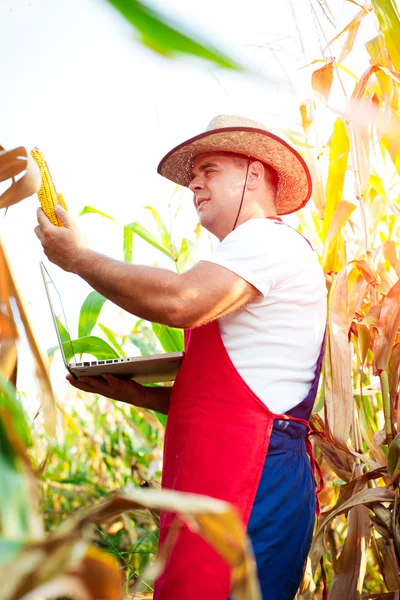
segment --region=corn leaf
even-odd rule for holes
[[[0,529],[3,540],[13,540],[17,542],[26,540],[33,533],[31,514],[32,507],[30,503],[29,483],[24,458],[26,449],[30,443],[30,436],[27,421],[15,389],[9,382],[0,377],[0,504],[1,508],[0,515]],[[0,558],[0,562],[4,559]]]
[[[392,65],[388,54],[382,34],[379,35],[370,40],[366,44],[366,48],[372,59],[372,64],[378,64],[389,69],[390,69]],[[393,108],[397,109],[398,107],[396,90],[396,86],[393,80],[389,76],[379,70],[376,74],[383,91],[392,101]]]
[[[177,264],[177,269],[179,273],[183,272],[187,268],[187,264],[190,257],[190,254],[192,249],[192,245],[187,238],[183,238],[181,243],[181,247],[179,252]]]
[[[173,260],[175,260],[175,255],[170,249],[165,247],[161,244],[158,241],[149,231],[138,222],[134,222],[123,226],[129,229],[143,239],[152,246]]]
[[[180,352],[184,350],[184,336],[182,330],[154,323],[152,325],[153,330],[160,342],[162,346],[166,352]]]
[[[124,226],[123,231],[123,247],[124,261],[128,263],[132,263],[133,255],[133,237],[134,235],[132,230]]]
[[[34,160],[24,147],[19,147],[9,151],[3,150],[0,146],[0,181],[12,180],[10,187],[3,192],[0,196],[0,208],[6,208],[32,195],[40,189],[41,179],[39,168]],[[27,172],[15,182],[14,178],[25,170]]]
[[[166,248],[172,248],[171,236],[169,232],[165,226],[160,216],[156,210],[148,204],[145,208],[150,211],[157,227],[159,235],[163,244]]]
[[[389,76],[394,82],[400,83],[400,74],[392,70],[382,66],[378,65],[371,65],[363,74],[355,88],[352,94],[351,99],[353,102],[358,103],[360,102],[367,90],[367,86],[371,76],[374,74],[381,72]],[[366,121],[370,117],[366,112],[365,114]]]
[[[345,124],[341,119],[337,119],[335,124],[331,142],[330,159],[326,192],[326,200],[322,238],[325,242],[335,212],[339,204],[342,200],[343,188],[347,166],[350,144]]]
[[[122,589],[119,572],[115,559],[100,554],[100,550],[87,547],[84,540],[91,524],[106,521],[122,513],[144,507],[151,511],[162,510],[179,514],[179,521],[188,524],[226,560],[232,570],[233,589],[232,600],[261,600],[261,595],[255,572],[255,564],[242,521],[235,508],[225,502],[204,496],[176,492],[167,490],[141,489],[121,490],[106,502],[75,514],[65,521],[60,528],[45,540],[26,545],[18,557],[0,567],[0,580],[2,584],[2,600],[17,600],[30,594],[31,599],[40,595],[51,597],[70,596],[85,597],[84,592],[92,599],[106,597],[112,600],[119,600]],[[156,573],[165,564],[177,536],[173,535],[160,551],[161,558],[155,565]],[[179,533],[178,521],[174,532]]]
[[[107,299],[96,291],[91,291],[81,306],[78,325],[78,337],[81,338],[90,335],[93,329],[96,324],[103,306]]]
[[[104,340],[96,336],[88,336],[63,343],[63,347],[67,363],[74,357],[74,353],[79,355],[82,354],[88,354],[93,356],[98,360],[119,358],[119,356],[113,348]]]
[[[344,240],[340,233],[349,219],[356,206],[348,201],[341,200],[338,205],[333,216],[326,240],[324,250],[323,265],[325,273],[338,272],[344,266],[345,256],[345,251]]]
[[[375,368],[378,373],[387,369],[389,359],[396,336],[400,321],[400,281],[398,281],[391,289],[385,298],[381,309],[379,321],[377,325],[378,334],[375,339],[374,348],[374,364]]]
[[[362,591],[364,578],[366,570],[367,556],[367,550],[371,532],[369,513],[368,509],[363,506],[354,506],[349,512],[347,517],[348,521],[348,528],[345,542],[339,558],[336,563],[336,574],[334,578],[329,596],[331,600],[352,600],[360,595]],[[357,466],[355,470],[355,474],[360,475],[362,467]]]
[[[351,51],[352,51],[356,37],[358,31],[362,20],[372,9],[368,7],[362,7],[359,13],[355,16],[353,20],[349,23],[329,42],[328,46],[331,47],[333,43],[341,37],[345,33],[347,33],[347,37],[340,55],[338,62],[341,64]]]
[[[14,540],[0,539],[0,564],[8,562],[16,558],[20,553],[24,546],[24,542]]]
[[[131,254],[131,249],[129,245],[129,240],[131,240],[131,234],[135,233],[149,244],[163,253],[173,260],[175,260],[175,256],[171,249],[165,247],[144,227],[138,222],[134,222],[123,226],[124,228],[124,255],[128,258]],[[86,206],[81,212],[79,216],[92,213],[115,222],[121,224],[111,216],[90,206]],[[125,233],[126,228],[131,232],[129,233]]]
[[[95,214],[102,217],[110,220],[115,221],[115,219],[111,216],[103,212],[98,210],[91,206],[85,206],[79,214],[79,216],[83,216],[86,214]]]
[[[114,347],[118,354],[122,357],[126,357],[126,354],[122,346],[117,340],[115,335],[113,331],[104,325],[102,324],[98,324],[99,327],[103,332],[106,336],[111,345]]]
[[[353,415],[353,392],[351,375],[352,371],[351,364],[351,350],[348,338],[350,324],[353,316],[350,312],[349,305],[351,291],[349,287],[348,274],[346,265],[335,279],[330,292],[329,301],[329,311],[328,328],[329,344],[328,348],[330,359],[331,373],[326,373],[325,382],[325,407],[327,423],[331,434],[341,448],[346,448]]]
[[[331,89],[333,81],[333,71],[334,69],[333,62],[329,62],[313,72],[312,77],[312,86],[314,90],[318,93],[328,102]]]
[[[400,580],[397,565],[396,553],[393,540],[388,540],[383,537],[376,540],[377,546],[379,550],[382,563],[382,574],[386,585],[389,590],[395,591],[395,594],[391,595],[392,594],[379,595],[379,600],[392,598],[393,600],[397,600],[400,587]]]
[[[128,335],[128,339],[132,342],[132,344],[138,348],[142,356],[146,356],[156,352],[156,345],[148,336],[144,336],[143,333],[132,333]]]
[[[325,530],[332,520],[339,515],[343,514],[355,506],[370,505],[382,502],[393,502],[394,498],[394,494],[393,490],[387,487],[377,487],[377,488],[362,490],[352,495],[343,502],[338,501],[334,508],[322,514],[318,522],[311,548],[310,553],[311,560],[314,568],[319,561],[324,550],[323,541],[323,537]]]
[[[396,0],[371,0],[371,2],[378,20],[379,26],[385,40],[386,47],[389,53],[392,62],[396,70],[400,72],[400,51],[399,47],[400,31],[400,17],[396,2]]]
[[[242,70],[242,67],[234,60],[226,56],[209,44],[206,45],[186,34],[176,26],[167,24],[165,17],[138,0],[108,0],[108,2],[118,10],[135,28],[139,34],[139,38],[143,44],[161,55],[173,57],[179,54],[185,54],[204,59],[219,66],[227,69]]]
[[[36,375],[41,388],[41,396],[45,419],[45,426],[50,436],[54,436],[56,425],[56,415],[55,402],[47,368],[47,363],[38,345],[26,313],[26,311],[18,290],[3,246],[0,239],[0,271],[3,275],[2,280],[2,285],[6,287],[10,297],[14,299],[20,316],[21,322],[28,340],[30,350],[35,360],[36,371]],[[1,296],[2,288],[0,288],[0,300]]]

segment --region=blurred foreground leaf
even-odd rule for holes
[[[86,536],[91,524],[108,521],[119,514],[141,508],[168,511],[178,515],[173,534],[161,549],[157,559],[150,569],[154,578],[162,572],[182,523],[189,523],[232,567],[233,600],[260,600],[261,596],[256,575],[255,564],[242,521],[235,508],[225,502],[208,497],[165,490],[143,489],[125,489],[114,495],[110,500],[74,515],[64,522],[59,529],[45,540],[27,544],[19,555],[11,561],[0,565],[0,580],[2,584],[2,600],[17,600],[34,591],[36,596],[50,592],[50,597],[77,595],[92,600],[102,597],[108,600],[119,600],[122,596],[122,583],[118,566],[114,559],[87,545]]]
[[[239,64],[216,49],[209,43],[205,44],[191,37],[185,33],[176,26],[167,24],[166,17],[137,0],[108,0],[138,31],[140,41],[146,46],[158,53],[162,55],[172,57],[181,54],[189,55],[204,59],[226,69],[243,70]]]

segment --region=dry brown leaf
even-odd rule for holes
[[[375,339],[374,348],[374,367],[377,374],[387,369],[390,355],[396,336],[400,321],[400,281],[398,281],[391,289],[386,296],[382,305],[379,321],[377,325],[378,334]]]
[[[344,27],[329,43],[327,47],[331,47],[334,42],[347,32],[347,37],[340,55],[339,59],[339,63],[343,61],[346,58],[353,48],[356,36],[357,33],[362,20],[372,9],[371,5],[361,8],[360,12],[355,16],[353,20]]]
[[[68,570],[66,574],[75,580],[80,581],[82,587],[85,591],[87,600],[96,600],[99,598],[105,598],[108,600],[122,600],[123,579],[121,569],[117,560],[111,555],[101,551],[97,548],[91,545],[82,561],[76,566]]]
[[[325,365],[328,359],[330,364],[325,377],[325,420],[331,438],[342,448],[346,449],[353,416],[354,404],[353,398],[351,349],[348,336],[351,323],[355,313],[349,309],[349,304],[356,294],[349,287],[349,278],[347,266],[342,269],[333,282],[329,297],[328,334],[328,356],[325,360]]]
[[[336,563],[336,574],[334,578],[329,596],[331,600],[352,600],[360,595],[362,591],[364,578],[366,570],[367,556],[367,550],[371,533],[370,532],[370,521],[368,509],[363,506],[355,506],[348,512],[348,525],[347,536],[339,558]],[[362,466],[357,465],[355,469],[355,474],[360,482],[360,475],[362,472]],[[363,487],[366,489],[366,482]]]
[[[328,102],[331,89],[333,81],[333,77],[334,67],[333,62],[329,62],[312,73],[312,86],[314,90],[318,93]]]
[[[361,100],[366,92],[368,83],[371,76],[377,72],[381,72],[392,78],[393,81],[400,83],[400,74],[393,70],[379,65],[373,65],[364,72],[354,90],[351,97],[351,102],[358,104]]]
[[[379,502],[394,502],[394,494],[393,490],[387,487],[379,487],[377,488],[363,490],[353,495],[344,502],[338,502],[334,508],[325,513],[322,513],[318,521],[311,548],[310,555],[313,571],[314,572],[325,549],[324,542],[324,533],[326,528],[335,517],[346,512],[355,506],[373,504]]]
[[[398,572],[397,561],[393,541],[393,540],[382,538],[376,539],[376,543],[382,559],[382,572],[387,588],[391,591],[396,591],[400,589],[400,580]]]
[[[39,169],[35,162],[24,147],[20,147],[7,151],[0,151],[0,181],[12,180],[10,187],[0,195],[0,208],[6,208],[30,196],[39,190],[41,183],[41,177]],[[16,181],[13,179],[24,171],[27,172]]]

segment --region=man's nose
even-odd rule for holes
[[[197,176],[193,178],[189,185],[189,188],[193,193],[200,190],[204,189],[204,184],[200,176]]]

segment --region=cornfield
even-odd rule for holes
[[[322,379],[312,419],[316,453],[326,485],[320,496],[322,513],[318,521],[298,600],[323,598],[323,563],[330,600],[386,598],[395,600],[400,595],[400,413],[398,408],[400,368],[400,149],[399,87],[400,83],[400,16],[395,0],[373,0],[362,5],[354,1],[354,18],[327,46],[325,57],[304,68],[303,77],[310,77],[314,96],[303,101],[285,134],[305,158],[313,175],[313,199],[298,215],[298,228],[313,244],[325,273],[328,292],[328,322]],[[49,599],[65,595],[95,599],[100,590],[111,599],[123,597],[151,598],[154,578],[165,562],[168,548],[156,558],[158,510],[181,502],[181,519],[195,519],[204,536],[234,567],[236,599],[260,597],[245,536],[233,508],[207,499],[169,497],[159,490],[165,417],[153,412],[122,405],[108,399],[70,391],[61,399],[52,394],[47,365],[58,350],[52,347],[45,358],[34,337],[0,239],[0,587],[3,600],[31,598],[36,590]],[[92,291],[82,304],[74,344],[80,354],[102,359],[160,350],[182,350],[183,332],[138,320],[124,331],[102,321],[105,298]],[[155,223],[151,232],[138,222],[121,223],[124,260],[132,262],[134,238],[140,238],[170,260],[170,266],[179,272],[191,265],[191,253],[199,242],[200,229],[177,241],[153,207],[147,207]],[[40,173],[25,148],[0,152],[0,181],[11,180],[11,185],[0,198],[0,208],[7,208],[40,189]],[[21,393],[17,391],[16,308],[30,344],[42,393],[42,414],[30,422],[25,413]],[[377,35],[366,44],[368,58],[356,73],[347,64],[358,44],[358,31],[366,18],[375,19]],[[213,49],[209,52],[178,37],[159,39],[158,52],[168,53],[163,44],[187,45],[185,51],[228,68],[239,67]],[[81,220],[89,213],[112,224],[114,217],[87,205],[80,213]],[[137,27],[152,27],[152,22],[130,13],[124,16]],[[225,535],[234,530],[236,545],[228,546]],[[176,197],[171,203],[171,222],[175,217]],[[25,170],[25,177],[14,179]]]

